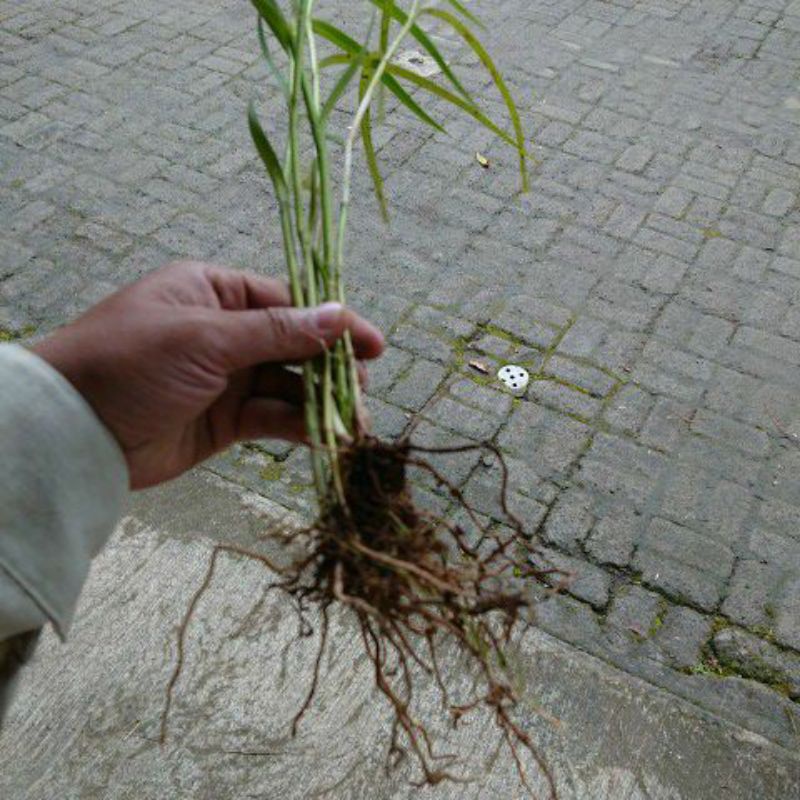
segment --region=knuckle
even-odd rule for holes
[[[296,326],[294,323],[294,319],[289,309],[278,307],[270,307],[264,311],[265,318],[269,330],[274,338],[279,341],[291,338],[296,334]]]

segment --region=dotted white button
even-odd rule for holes
[[[497,374],[498,379],[513,391],[518,392],[524,391],[528,385],[530,378],[528,371],[520,366],[512,365],[506,365],[499,370]]]

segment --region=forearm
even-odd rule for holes
[[[119,516],[128,486],[127,468],[120,448],[83,398],[60,374],[36,356],[19,346],[1,345],[0,350],[0,518],[0,641],[37,628],[49,620],[61,637],[65,635],[93,555],[103,546]]]

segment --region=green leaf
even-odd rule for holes
[[[262,54],[284,97],[288,99],[289,95],[289,88],[284,76],[278,68],[273,59],[269,47],[265,34],[263,17],[259,16],[257,27],[257,32]]]
[[[451,26],[464,40],[478,57],[481,62],[492,78],[494,83],[504,99],[516,136],[516,141],[520,162],[520,169],[523,191],[527,191],[529,187],[527,164],[527,155],[525,145],[525,137],[516,105],[502,76],[484,47],[464,22],[449,12],[435,8],[426,8],[421,12],[442,20]]]
[[[316,18],[312,20],[312,28],[315,34],[319,35],[331,42],[345,52],[350,54],[355,55],[361,51],[362,45],[339,28],[327,21]]]
[[[516,148],[517,144],[516,139],[498,126],[477,107],[428,78],[424,77],[413,71],[396,65],[389,65],[388,70],[392,75],[412,82],[424,90],[441,98],[467,113],[504,141]]]
[[[382,217],[387,223],[389,219],[388,207],[383,186],[383,182],[379,167],[372,137],[371,109],[369,107],[362,120],[360,130],[368,169],[372,180],[375,193],[380,209]],[[363,74],[360,85],[359,98],[363,98],[364,91],[368,78]]]
[[[408,93],[392,76],[384,72],[382,82],[400,101],[404,105],[423,121],[440,132],[445,132],[444,127],[433,119]],[[315,19],[312,24],[314,32],[331,42],[335,44],[347,53],[354,55],[359,54],[363,48],[353,39],[334,25],[323,20]],[[319,63],[326,67],[335,62],[330,56]],[[369,55],[371,61],[379,60],[379,55],[374,53]]]
[[[415,101],[395,78],[388,72],[383,72],[382,81],[386,88],[396,96],[398,100],[410,110],[424,122],[435,129],[440,132],[446,133],[445,128],[435,120]]]
[[[257,151],[265,166],[275,189],[279,202],[283,203],[288,202],[288,189],[283,169],[272,145],[260,124],[252,102],[248,108],[248,120],[250,132]]]
[[[451,68],[438,49],[425,32],[415,23],[410,30],[411,35],[434,60],[441,70],[454,86],[467,100],[472,101],[471,96],[453,72]],[[392,1],[387,6],[388,12],[402,25],[406,23],[409,16]],[[384,7],[385,0],[369,0],[379,7]]]
[[[258,13],[270,29],[285,51],[292,51],[294,46],[292,27],[283,14],[279,6],[275,0],[251,0]]]
[[[382,56],[388,48],[389,42],[389,36],[391,21],[391,9],[394,4],[394,0],[379,0],[379,4],[381,12],[381,17],[379,43],[379,49]]]
[[[485,25],[460,2],[460,0],[446,0],[451,6],[463,16],[474,24],[482,29],[485,29]]]
[[[356,73],[363,65],[367,52],[367,43],[365,42],[358,53],[354,58],[348,55],[342,57],[349,61],[349,65],[342,73],[339,79],[334,87],[331,91],[323,107],[320,118],[324,121],[328,116],[336,103],[345,92]],[[319,63],[320,68],[324,68],[322,62]]]

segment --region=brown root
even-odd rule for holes
[[[452,770],[456,755],[436,753],[430,732],[414,713],[414,688],[422,675],[432,680],[454,728],[468,715],[483,708],[493,716],[501,743],[509,749],[523,787],[532,794],[525,767],[526,752],[546,780],[551,798],[557,798],[554,776],[526,732],[511,718],[519,699],[506,668],[505,650],[527,624],[522,612],[531,605],[530,594],[517,589],[512,577],[552,584],[551,570],[537,570],[531,563],[532,548],[521,521],[512,514],[507,503],[508,470],[500,453],[492,444],[436,449],[417,448],[406,440],[391,445],[367,436],[341,453],[340,459],[346,504],[331,502],[313,527],[291,534],[292,540],[302,542],[305,556],[282,568],[260,554],[233,545],[216,545],[205,577],[191,601],[178,632],[177,661],[168,685],[161,723],[161,742],[165,741],[172,697],[184,664],[186,631],[201,597],[211,583],[219,555],[226,552],[260,562],[279,578],[272,586],[289,594],[301,621],[300,636],[310,633],[309,613],[320,614],[321,627],[311,684],[291,726],[293,736],[315,697],[328,640],[329,612],[334,605],[347,609],[355,618],[367,656],[374,667],[375,685],[394,710],[386,765],[393,768],[410,754],[421,772],[420,785],[466,780]],[[515,534],[502,536],[482,521],[458,489],[421,456],[425,454],[455,453],[489,448],[502,468],[500,499],[505,521]],[[409,465],[425,471],[452,497],[457,509],[466,512],[474,530],[470,531],[414,505],[405,476]],[[476,678],[468,701],[455,704],[439,659],[444,645],[455,646],[473,666]]]

